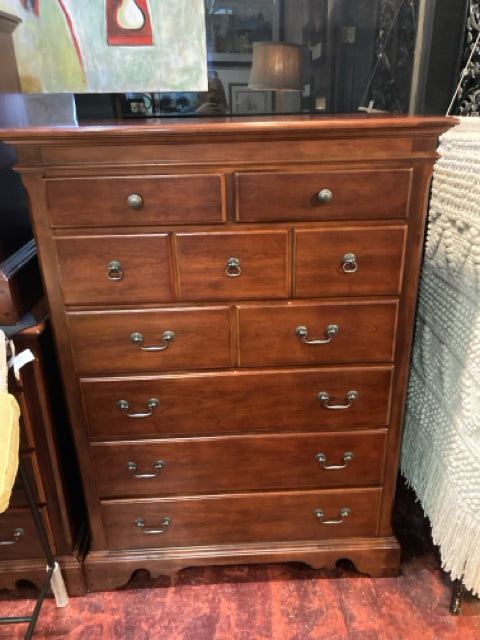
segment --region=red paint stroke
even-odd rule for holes
[[[117,12],[124,0],[106,0],[106,11],[107,41],[108,45],[119,46],[153,46],[153,28],[148,4],[148,0],[134,0],[137,6],[143,14],[145,21],[143,26],[138,29],[126,29],[121,27],[117,20]]]
[[[39,0],[21,0],[22,5],[26,11],[33,11],[38,17],[39,15]]]

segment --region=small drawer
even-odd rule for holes
[[[145,311],[85,312],[74,312],[67,314],[70,335],[77,372],[84,374],[97,374],[129,372],[148,372],[175,369],[196,369],[226,367],[232,366],[232,354],[230,309],[226,307],[206,308],[164,308]]]
[[[31,512],[29,508],[10,508],[0,515],[0,560],[24,559],[33,558],[44,558],[45,554]],[[48,520],[45,507],[38,510],[46,526],[47,532],[49,531]]]
[[[394,340],[398,303],[394,301],[362,302],[353,300],[333,303],[324,302],[308,303],[297,302],[289,304],[238,305],[239,342],[239,360],[241,366],[250,366],[298,364],[316,364],[366,362],[389,362],[393,360]]]
[[[130,501],[124,500],[105,501],[100,504],[109,549],[158,548],[228,544],[334,539],[376,535],[381,493],[381,489],[366,488],[355,490],[297,491],[198,497]]]
[[[224,223],[225,217],[224,177],[218,174],[198,174],[193,175],[119,176],[105,176],[84,178],[50,179],[45,180],[46,196],[52,227],[81,227],[116,226],[211,223]]]
[[[236,173],[237,203],[237,219],[242,222],[300,220],[329,220],[406,218],[408,208],[412,175],[412,169],[381,169],[341,171],[240,173]]]
[[[207,300],[275,298],[285,298],[290,294],[289,259],[289,235],[286,229],[272,231],[268,230],[227,232],[179,233],[175,235],[178,252],[179,274],[181,298],[185,300]]]
[[[153,437],[175,435],[188,435],[291,431],[385,427],[389,421],[391,366],[370,366],[366,367],[328,367],[316,369],[297,369],[177,374],[136,378],[83,378],[81,383],[90,434],[93,439],[107,439],[121,437]]]
[[[169,301],[173,299],[173,291],[170,267],[168,234],[152,234],[148,235],[60,237],[56,239],[61,281],[65,304],[124,304]]]
[[[294,295],[298,297],[310,297],[356,295],[396,295],[400,292],[403,274],[406,231],[404,226],[387,227],[375,226],[371,227],[315,228],[295,230],[295,262]]]
[[[99,493],[102,498],[124,497],[204,494],[256,490],[321,488],[336,486],[378,486],[382,481],[386,430],[365,431],[324,434],[281,434],[208,438],[185,438],[128,442],[93,443],[91,447]]]

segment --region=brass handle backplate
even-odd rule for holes
[[[137,194],[132,194],[128,196],[127,201],[129,207],[135,210],[138,210],[142,208],[143,204],[143,200],[141,196]]]
[[[303,326],[298,326],[295,331],[296,335],[300,338],[303,343],[311,345],[324,344],[329,343],[339,332],[339,328],[336,324],[331,324],[327,326],[325,331],[326,339],[308,339],[308,331],[307,327]]]
[[[166,464],[163,460],[157,460],[154,465],[155,473],[146,474],[136,474],[137,469],[137,465],[134,461],[129,461],[126,466],[129,471],[133,474],[135,478],[142,479],[149,479],[157,477],[160,473],[163,468],[165,468]]]
[[[314,457],[325,470],[340,470],[346,468],[349,463],[354,457],[353,452],[345,452],[343,455],[344,465],[331,465],[327,466],[327,456],[323,453],[319,453]]]
[[[333,193],[330,189],[324,188],[318,192],[316,196],[319,201],[326,204],[327,203],[331,202],[333,199]]]
[[[343,523],[346,517],[348,517],[351,513],[350,508],[346,507],[347,508],[342,508],[339,514],[339,518],[331,520],[325,520],[325,515],[323,509],[316,509],[314,512],[314,516],[323,524],[331,525]]]
[[[109,262],[107,276],[110,280],[115,281],[121,280],[123,277],[123,270],[121,264],[117,261],[114,260]]]
[[[128,401],[123,399],[117,402],[117,407],[127,416],[133,418],[145,418],[153,415],[155,409],[160,405],[160,401],[156,398],[152,398],[147,402],[147,406],[150,412],[138,413],[129,413],[130,405]]]
[[[137,527],[141,528],[143,533],[148,535],[152,535],[161,534],[166,532],[170,526],[172,522],[172,518],[167,516],[162,519],[161,524],[161,528],[157,528],[147,529],[145,521],[142,517],[135,520]]]
[[[242,270],[240,265],[240,261],[236,258],[232,257],[232,258],[228,259],[226,269],[226,275],[230,277],[238,277],[242,274]]]
[[[141,350],[151,352],[155,352],[162,351],[168,348],[169,344],[175,339],[175,332],[168,330],[163,333],[162,339],[164,344],[157,346],[151,346],[147,347],[143,346],[143,334],[138,332],[132,333],[130,337],[132,343],[138,345]]]
[[[332,409],[336,410],[341,409],[348,409],[357,400],[359,395],[357,391],[352,390],[347,393],[347,404],[343,405],[337,405],[329,404],[330,397],[327,391],[323,391],[319,392],[317,397],[324,407],[328,409]]]
[[[343,260],[342,268],[345,273],[355,273],[358,269],[358,264],[356,255],[353,253],[348,253],[344,255]]]
[[[13,538],[12,540],[0,541],[0,546],[12,545],[17,543],[21,537],[23,537],[25,533],[23,528],[18,527],[14,530],[13,534]]]

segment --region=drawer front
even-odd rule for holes
[[[173,374],[166,376],[106,379],[96,378],[82,379],[81,384],[90,433],[94,439],[185,434],[212,434],[286,430],[293,431],[382,427],[388,425],[392,366],[337,368],[251,372],[242,371],[215,373]],[[358,393],[358,399],[347,399],[351,391]],[[329,406],[340,406],[345,408],[332,410]]]
[[[249,305],[239,305],[238,312],[240,366],[367,362],[388,362],[393,360],[394,340],[398,303],[393,301],[369,302],[346,301],[335,303],[308,303]]]
[[[99,493],[102,498],[183,494],[231,492],[257,490],[317,488],[352,485],[363,486],[381,484],[386,435],[384,430],[366,432],[354,432],[320,434],[235,436],[219,438],[188,438],[110,443],[94,443],[91,448]]]
[[[56,243],[60,268],[60,274],[64,299],[66,304],[122,304],[168,301],[173,299],[173,293],[167,234],[151,234],[153,235],[70,237],[57,238]]]
[[[230,312],[228,307],[216,308],[181,308],[158,309],[146,311],[85,312],[75,312],[67,314],[70,335],[77,371],[82,374],[100,374],[106,371],[113,373],[130,372],[149,372],[169,369],[214,368],[232,366],[232,354]]]
[[[402,226],[384,227],[358,227],[297,229],[295,233],[295,271],[294,294],[298,297],[361,295],[397,295],[401,289],[403,270],[406,228]]]
[[[150,225],[160,224],[221,223],[225,221],[225,202],[223,177],[216,174],[215,175],[173,175],[133,177],[129,176],[106,176],[86,178],[49,179],[44,182],[52,227],[80,227]]]
[[[286,298],[290,292],[288,248],[288,230],[269,231],[200,233],[176,233],[176,241],[178,249],[179,274],[181,297],[185,300],[254,299],[266,297],[275,298]]]
[[[31,512],[29,508],[10,508],[0,515],[0,560],[6,560],[36,558],[41,558],[46,556],[42,546]],[[47,532],[49,529],[45,508],[40,508],[40,514],[46,524]]]
[[[381,169],[376,170],[299,172],[249,173],[236,173],[237,199],[237,219],[242,222],[255,221],[314,220],[406,218],[408,208],[412,169]]]
[[[179,547],[198,545],[295,541],[366,536],[376,535],[381,489],[346,490],[342,489],[313,492],[277,492],[226,496],[190,497],[179,499],[124,501],[119,500],[102,502],[101,508],[108,545],[110,549]],[[324,519],[335,524],[324,523],[319,515],[315,515],[320,509]]]

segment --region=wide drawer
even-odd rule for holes
[[[406,218],[409,201],[412,169],[401,169],[347,170],[336,171],[236,173],[237,199],[237,219],[243,222],[258,221],[311,220],[363,219]]]
[[[266,230],[253,231],[181,233],[175,234],[178,253],[178,263],[181,298],[185,300],[254,299],[267,297],[274,298],[286,298],[290,291],[289,254],[289,234],[286,228],[274,231]]]
[[[395,295],[399,293],[402,283],[406,230],[405,226],[349,227],[309,228],[295,230],[295,260],[294,295],[298,297],[360,295]]]
[[[67,314],[71,342],[77,371],[82,374],[99,374],[107,371],[112,373],[131,372],[147,372],[174,369],[231,367],[232,363],[230,308],[226,307],[211,308],[164,308],[145,311],[85,312],[74,312]]]
[[[121,176],[104,176],[84,178],[48,179],[44,182],[51,223],[53,227],[78,227],[151,225],[159,224],[220,223],[225,220],[225,204],[223,176],[216,174],[199,174],[193,175]]]
[[[380,485],[383,475],[383,464],[386,434],[384,430],[324,434],[281,434],[208,438],[184,438],[127,442],[94,443],[91,448],[98,490],[101,497],[162,496],[170,494],[189,495],[252,490],[318,488],[333,486],[351,486]]]
[[[168,234],[150,234],[146,235],[61,237],[56,239],[63,296],[66,304],[123,304],[168,301],[173,299],[173,292],[168,243]]]
[[[153,500],[124,501],[118,500],[101,502],[101,509],[108,549],[182,547],[187,546],[292,541],[369,536],[376,536],[381,489],[364,489],[259,493],[227,496],[190,497]]]
[[[324,302],[308,303],[245,305],[238,305],[239,361],[241,366],[367,362],[388,362],[393,360],[394,340],[398,303],[394,301],[360,302],[354,300],[332,303]]]
[[[382,427],[389,423],[390,391],[392,366],[359,367],[249,371],[238,370],[231,372],[176,374],[135,378],[87,378],[80,380],[90,436],[95,439],[184,434],[213,434],[287,430],[294,431]]]
[[[24,559],[29,558],[46,557],[42,545],[33,518],[32,514],[29,508],[10,508],[0,515],[0,560]],[[48,530],[46,509],[42,507],[39,510]]]

